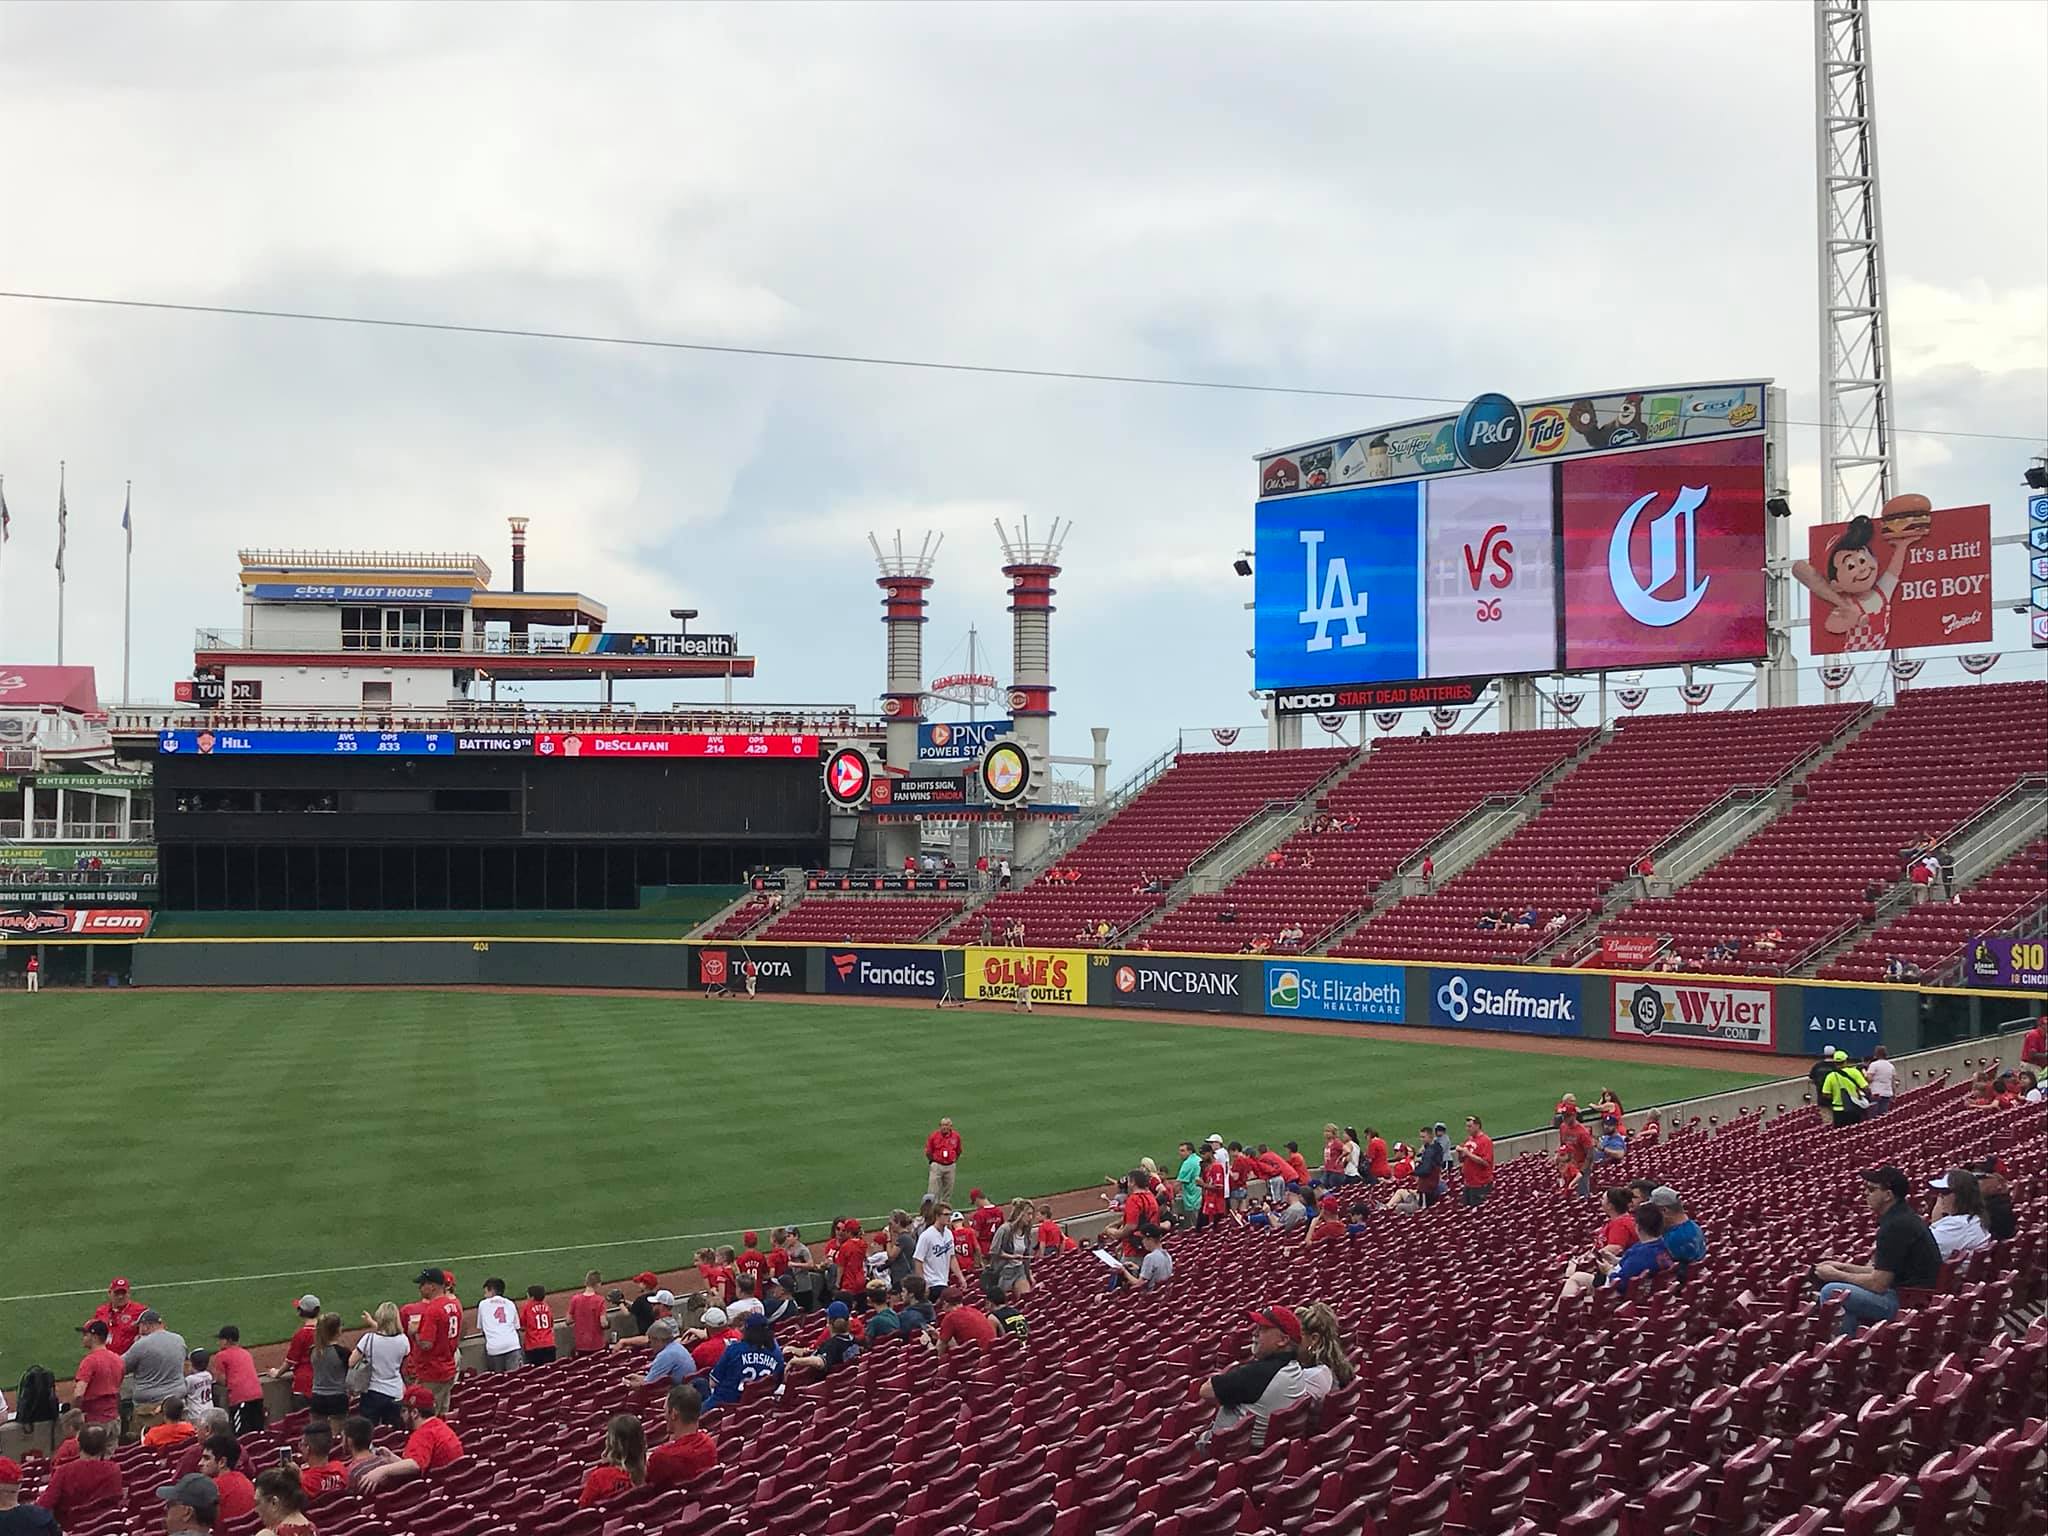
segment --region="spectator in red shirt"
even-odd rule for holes
[[[2031,1027],[2023,1038],[2020,1049],[2020,1060],[2022,1064],[2033,1067],[2038,1071],[2048,1068],[2048,1009],[2044,1009],[2038,1021]]]
[[[1258,1175],[1257,1165],[1252,1156],[1247,1153],[1240,1142],[1233,1141],[1228,1144],[1227,1168],[1228,1172],[1227,1203],[1233,1213],[1242,1213],[1249,1198],[1251,1179]]]
[[[1635,1144],[1638,1149],[1645,1149],[1655,1145],[1661,1140],[1662,1128],[1660,1113],[1652,1109],[1647,1115],[1635,1139]]]
[[[590,1507],[615,1497],[647,1481],[648,1461],[644,1430],[637,1415],[622,1412],[608,1421],[602,1446],[600,1463],[586,1475],[578,1499],[578,1507]]]
[[[981,1251],[986,1252],[997,1228],[1004,1223],[1004,1211],[1002,1207],[989,1200],[981,1188],[973,1188],[969,1193],[971,1208],[968,1218],[973,1228],[975,1238]]]
[[[736,1260],[736,1267],[740,1274],[752,1276],[756,1284],[756,1295],[763,1294],[771,1269],[768,1257],[759,1250],[759,1233],[750,1229],[742,1234],[742,1246]]]
[[[1589,1167],[1593,1151],[1594,1139],[1591,1131],[1580,1122],[1576,1108],[1566,1109],[1559,1127],[1560,1143],[1557,1156],[1559,1169],[1567,1188],[1580,1195],[1590,1194],[1590,1178]]]
[[[955,1346],[970,1346],[985,1350],[993,1347],[997,1337],[997,1325],[988,1314],[956,1298],[950,1288],[939,1299],[938,1352],[942,1357]]]
[[[1041,1204],[1038,1209],[1039,1220],[1036,1235],[1036,1248],[1034,1257],[1042,1259],[1076,1248],[1079,1244],[1067,1236],[1063,1228],[1055,1218],[1050,1204]]]
[[[117,1355],[124,1355],[136,1337],[141,1315],[148,1308],[131,1298],[129,1279],[117,1277],[109,1282],[108,1299],[96,1309],[88,1321],[106,1324],[109,1348]]]
[[[296,1299],[295,1310],[300,1323],[288,1344],[284,1362],[267,1373],[270,1379],[281,1379],[289,1375],[291,1382],[292,1406],[296,1408],[306,1406],[311,1400],[313,1374],[312,1357],[321,1305],[320,1298],[309,1294]]]
[[[297,1467],[302,1491],[309,1502],[344,1489],[347,1481],[347,1466],[331,1460],[335,1436],[327,1419],[311,1418],[301,1436],[298,1447]]]
[[[834,1245],[828,1245],[835,1272],[837,1298],[847,1301],[850,1307],[857,1304],[865,1297],[867,1244],[861,1234],[860,1223],[854,1219],[841,1223],[839,1238]]]
[[[1297,1187],[1305,1189],[1309,1182],[1310,1171],[1296,1141],[1289,1141],[1285,1144],[1286,1150],[1285,1160],[1288,1166],[1290,1180]]]
[[[721,1358],[728,1343],[739,1337],[741,1330],[729,1326],[727,1315],[722,1308],[713,1307],[704,1312],[701,1319],[702,1331],[694,1330],[683,1338],[699,1371],[709,1371]]]
[[[239,1344],[239,1329],[234,1325],[224,1325],[219,1331],[209,1367],[214,1379],[223,1389],[234,1432],[238,1435],[255,1433],[265,1427],[266,1419],[261,1375],[256,1371],[253,1356]]]
[[[658,1489],[685,1485],[713,1469],[718,1461],[716,1442],[700,1428],[701,1396],[695,1388],[684,1383],[669,1390],[666,1406],[667,1439],[647,1456],[646,1485]]]
[[[51,1511],[60,1527],[70,1526],[91,1508],[111,1505],[123,1496],[124,1484],[120,1468],[108,1457],[116,1431],[105,1424],[93,1423],[78,1431],[76,1458],[56,1464],[37,1502],[38,1507]]]
[[[949,1117],[942,1117],[937,1127],[927,1138],[925,1149],[929,1169],[928,1192],[930,1197],[950,1204],[954,1189],[955,1173],[962,1149],[962,1142]]]
[[[697,1250],[695,1259],[701,1282],[722,1308],[736,1298],[736,1275],[721,1261],[717,1251],[708,1247]]]
[[[1389,1162],[1387,1144],[1376,1128],[1366,1127],[1364,1148],[1366,1165],[1366,1181],[1371,1184],[1387,1181],[1394,1176]]]
[[[239,1443],[234,1434],[217,1434],[208,1436],[203,1445],[198,1469],[200,1474],[212,1480],[217,1490],[220,1519],[234,1520],[255,1510],[254,1484],[239,1469],[241,1454]]]
[[[575,1352],[579,1354],[595,1352],[606,1346],[606,1332],[604,1322],[606,1303],[600,1289],[601,1275],[594,1269],[586,1273],[582,1290],[572,1297],[568,1306]]]
[[[450,1292],[447,1271],[430,1268],[422,1270],[416,1279],[421,1299],[418,1305],[408,1310],[407,1327],[412,1348],[406,1362],[411,1378],[430,1392],[436,1414],[445,1411],[458,1371],[458,1347],[463,1325],[462,1305]]]
[[[109,1324],[96,1318],[81,1329],[84,1352],[75,1376],[74,1404],[80,1411],[87,1425],[117,1424],[120,1417],[120,1390],[124,1375],[124,1361],[108,1346]]]
[[[537,1284],[528,1288],[527,1298],[518,1308],[523,1356],[529,1366],[551,1363],[557,1358],[556,1325],[545,1287]]]
[[[1634,1193],[1631,1186],[1612,1186],[1603,1192],[1603,1203],[1607,1216],[1596,1245],[1597,1250],[1609,1250],[1616,1256],[1639,1240],[1633,1215]]]
[[[1463,1186],[1461,1196],[1462,1203],[1469,1207],[1482,1204],[1489,1194],[1495,1171],[1495,1156],[1492,1140],[1484,1133],[1479,1116],[1468,1116],[1466,1122],[1467,1138],[1458,1148]]]
[[[427,1386],[415,1385],[407,1388],[401,1400],[402,1426],[409,1432],[403,1457],[364,1474],[359,1484],[366,1492],[422,1476],[461,1460],[464,1448],[455,1433],[437,1413],[435,1396]]]
[[[1209,1226],[1227,1219],[1227,1191],[1228,1177],[1225,1165],[1210,1158],[1203,1163],[1201,1174],[1201,1199],[1198,1227]]]
[[[1285,1187],[1291,1171],[1284,1156],[1273,1151],[1268,1144],[1261,1143],[1251,1158],[1259,1173],[1266,1180],[1267,1186],[1265,1197],[1270,1203],[1277,1203],[1285,1199]]]
[[[1335,1186],[1344,1182],[1344,1168],[1346,1156],[1345,1140],[1339,1128],[1333,1123],[1324,1126],[1325,1145],[1322,1172],[1322,1181],[1325,1186]]]

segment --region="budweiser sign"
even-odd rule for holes
[[[1640,966],[1648,963],[1655,957],[1660,941],[1654,936],[1603,934],[1600,958],[1602,964],[1624,967]]]

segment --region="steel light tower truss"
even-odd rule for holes
[[[1822,409],[1822,521],[1839,522],[1859,514],[1876,515],[1891,494],[1893,434],[1887,290],[1883,252],[1875,101],[1868,24],[1869,0],[1815,0],[1816,148]]]

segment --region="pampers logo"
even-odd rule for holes
[[[1443,1027],[1501,1030],[1511,1032],[1575,1037],[1581,1033],[1582,1007],[1581,983],[1577,979],[1531,974],[1449,971],[1432,972],[1431,1023]]]

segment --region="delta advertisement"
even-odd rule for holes
[[[1090,988],[1095,1004],[1191,1011],[1242,1012],[1254,966],[1245,962],[1185,956],[1095,953],[1090,956]]]
[[[1543,974],[1439,969],[1430,972],[1430,1023],[1435,1026],[1563,1037],[1579,1037],[1583,1024],[1583,999],[1581,978]]]
[[[968,946],[963,989],[967,1001],[1015,1001],[1020,988],[1028,989],[1029,999],[1034,1004],[1085,1005],[1089,1000],[1089,953],[1085,950]]]
[[[1808,636],[1815,656],[1961,644],[1987,644],[1993,639],[1989,505],[1931,511],[1924,497],[1893,497],[1880,517],[1857,516],[1848,522],[1817,525],[1809,531],[1809,559],[1793,562],[1792,573],[1812,593]]]
[[[1406,1015],[1406,971],[1400,966],[1322,962],[1304,960],[1264,963],[1265,1014],[1276,1017],[1297,1017],[1357,1022],[1402,1023]]]
[[[701,947],[693,949],[697,985],[707,989],[725,988],[737,993],[745,991],[748,974],[752,974],[756,990],[762,992],[801,992],[805,990],[804,952],[797,949],[739,947]]]
[[[1802,989],[1802,1050],[1808,1056],[1840,1047],[1856,1059],[1866,1059],[1873,1048],[1883,1043],[1883,993],[1860,989],[1811,986]]]
[[[1984,936],[1974,940],[1968,948],[1964,973],[1967,984],[2048,991],[2048,940]]]
[[[1290,710],[1340,709],[1337,692],[1379,685],[1568,670],[1609,670],[1760,657],[1764,652],[1764,446],[1761,437],[1745,436],[1555,465],[1527,465],[1459,479],[1374,485],[1260,503],[1255,514],[1254,687],[1287,695]]]
[[[944,965],[942,951],[935,949],[840,947],[825,950],[824,991],[830,995],[938,998],[943,992]]]
[[[1769,988],[1669,982],[1612,978],[1612,1038],[1655,1041],[1680,1046],[1699,1046],[1769,1052],[1776,1048],[1775,992]]]

